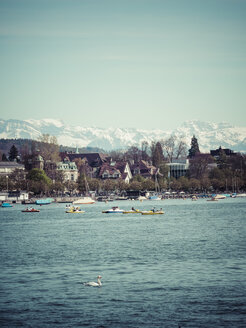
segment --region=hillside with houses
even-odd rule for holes
[[[40,142],[34,141],[20,144],[18,140],[6,143],[9,147],[6,153],[1,150],[0,163],[0,181],[1,201],[7,198],[9,192],[17,194],[24,191],[34,197],[46,196],[61,197],[72,197],[80,195],[93,194],[94,197],[107,196],[111,194],[120,197],[135,197],[147,193],[157,193],[161,195],[180,194],[185,194],[221,192],[241,192],[246,190],[246,158],[244,154],[237,153],[232,150],[219,147],[207,153],[201,153],[197,138],[193,136],[189,147],[182,140],[175,137],[170,137],[161,142],[152,142],[150,146],[147,142],[143,142],[140,148],[131,145],[126,151],[98,152],[82,152],[78,149],[66,150],[59,147],[55,138],[45,134]],[[0,149],[4,149],[2,144]]]

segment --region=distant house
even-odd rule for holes
[[[102,179],[120,179],[124,181],[125,183],[129,183],[132,178],[132,175],[128,162],[117,162],[111,161],[110,163],[108,162],[104,163],[101,167],[100,169],[99,176],[98,177]]]
[[[185,158],[181,159],[176,159],[171,162],[166,164],[169,168],[168,177],[173,177],[177,179],[182,176],[184,176],[186,175],[189,168],[189,159]]]
[[[29,199],[29,195],[28,192],[24,191],[13,191],[11,192],[1,192],[0,195],[0,201],[4,202],[5,201],[9,201],[15,203],[25,201]]]
[[[234,153],[234,151],[230,149],[224,149],[220,146],[218,149],[214,150],[210,150],[210,151],[211,157],[212,155],[215,159],[219,159],[218,158],[220,155],[222,150],[226,156],[229,157],[237,155],[238,154]]]
[[[65,181],[77,181],[78,177],[78,170],[76,165],[75,162],[71,162],[68,157],[65,157],[63,161],[56,164],[57,166],[57,170],[63,172]]]
[[[91,167],[100,167],[103,163],[107,161],[107,156],[101,153],[76,153],[62,152],[61,151],[60,156],[63,161],[67,156],[71,162],[75,160],[76,159],[86,159]]]
[[[14,172],[16,169],[25,171],[25,168],[23,164],[20,164],[16,162],[0,162],[0,176],[7,176]]]
[[[131,164],[131,171],[133,176],[138,175],[140,175],[145,178],[153,178],[157,172],[158,169],[154,166],[146,161],[142,160],[136,163]]]
[[[80,153],[82,154],[76,153],[62,152],[61,151],[60,156],[62,160],[67,157],[72,162],[73,160],[73,163],[76,159],[80,159],[83,160],[90,169],[90,175],[92,178],[96,178],[98,176],[100,169],[103,164],[107,162],[108,159],[106,155],[101,153]]]

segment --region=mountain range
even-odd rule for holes
[[[191,139],[194,134],[198,141],[201,152],[208,152],[212,149],[216,149],[221,146],[223,148],[229,148],[237,152],[246,152],[246,127],[236,127],[224,122],[218,123],[199,121],[186,121],[178,128],[170,131],[158,129],[147,130],[134,128],[105,128],[89,127],[73,126],[66,124],[61,120],[49,119],[36,120],[32,119],[26,120],[18,120],[12,119],[8,120],[0,119],[0,138],[7,139],[29,139],[38,140],[44,134],[48,134],[56,137],[60,145],[74,147],[95,147],[103,149],[106,151],[125,149],[132,145],[140,146],[142,141],[146,141],[150,144],[153,141],[157,141],[168,138],[169,136],[174,135],[180,138],[187,143],[190,148]]]

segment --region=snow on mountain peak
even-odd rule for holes
[[[195,135],[198,140],[200,150],[204,152],[211,149],[215,149],[221,146],[224,148],[230,148],[235,151],[239,151],[246,152],[246,127],[234,127],[230,124],[225,122],[218,123],[199,121],[197,120],[184,122],[180,127],[172,131],[160,130],[161,129],[148,130],[129,128],[104,128],[73,126],[66,124],[61,120],[51,119],[36,120],[30,119],[25,121],[17,120],[0,120],[0,138],[24,138],[37,140],[43,134],[48,134],[56,137],[59,144],[66,146],[91,147],[99,147],[106,151],[118,149],[125,149],[132,145],[140,147],[142,142],[147,141],[150,145],[152,141],[160,141],[174,135],[186,142],[189,148],[192,136]]]
[[[39,126],[46,125],[52,125],[59,128],[63,127],[64,125],[63,121],[60,119],[54,119],[47,118],[40,120],[32,119],[24,120],[24,121],[29,123],[32,124]]]

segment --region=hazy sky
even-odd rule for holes
[[[157,128],[168,129],[178,127],[183,121],[197,119],[218,122],[224,121],[241,126],[246,124],[246,0],[0,0],[0,118],[6,119],[51,118],[61,119],[70,124],[83,126]]]

